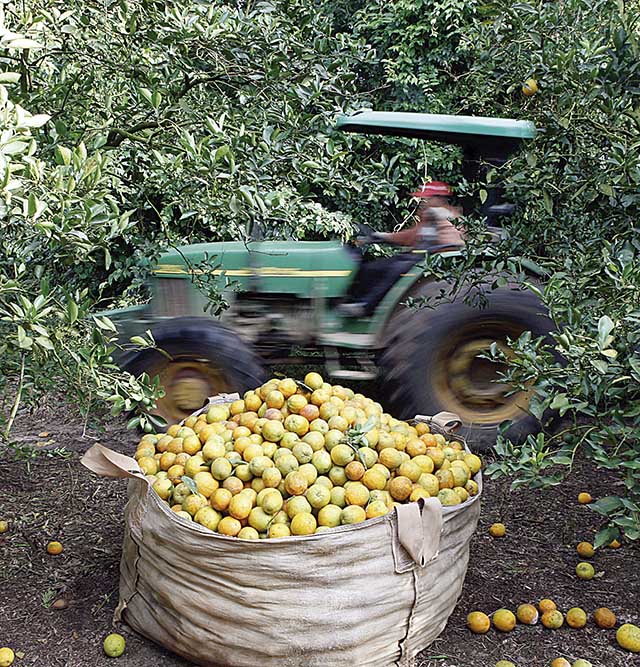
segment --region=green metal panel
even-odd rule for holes
[[[337,120],[336,127],[341,130],[353,132],[417,137],[424,139],[463,144],[485,139],[491,137],[513,140],[533,139],[536,134],[535,125],[529,121],[498,118],[396,112],[359,111],[353,114],[340,116]]]
[[[164,254],[154,272],[159,277],[189,277],[196,266],[207,256],[215,263],[214,274],[220,276],[221,288],[226,280],[236,282],[241,291],[253,291],[267,293],[290,293],[304,298],[317,297],[338,297],[344,295],[355,274],[358,265],[339,241],[316,242],[262,241],[245,243],[239,242],[225,242],[188,245]]]
[[[429,281],[429,274],[425,275],[422,269],[417,265],[412,267],[404,274],[400,278],[387,293],[378,306],[375,311],[369,322],[368,333],[372,335],[379,341],[389,319],[398,305],[402,302],[407,293],[413,285],[422,279]],[[441,253],[446,257],[461,255],[459,249]]]

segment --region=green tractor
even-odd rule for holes
[[[419,265],[427,252],[461,253],[459,248],[416,248],[390,259],[364,261],[340,241],[259,241],[187,244],[163,255],[154,271],[153,298],[148,305],[109,313],[127,338],[150,328],[159,348],[129,353],[120,363],[131,372],[158,375],[167,393],[158,403],[157,412],[171,422],[181,419],[203,405],[207,397],[223,391],[244,391],[265,381],[267,364],[322,363],[331,383],[375,382],[377,399],[395,416],[405,418],[447,410],[460,414],[464,432],[480,447],[494,443],[499,424],[510,419],[509,437],[520,440],[539,425],[527,410],[530,399],[527,391],[514,392],[497,381],[500,366],[482,357],[494,341],[500,346],[529,329],[535,336],[546,335],[555,328],[535,294],[508,285],[486,292],[485,308],[469,306],[469,294],[454,294],[451,287],[428,276]],[[468,180],[480,178],[487,165],[500,165],[536,130],[530,122],[503,119],[366,111],[338,118],[337,127],[343,131],[413,137],[457,144],[462,148],[464,173]],[[231,304],[218,319],[205,315],[205,298],[193,284],[194,268],[206,257],[215,257],[216,268],[213,272]],[[353,298],[353,287],[366,269],[391,270],[392,280],[366,311],[355,313],[346,306]],[[490,223],[510,209],[494,190],[480,210]],[[404,305],[409,297],[432,297],[452,292],[434,308],[412,309]],[[471,201],[465,214],[475,207]]]

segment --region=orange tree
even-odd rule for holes
[[[628,539],[640,539],[640,239],[638,225],[640,214],[640,55],[638,2],[568,0],[562,3],[536,2],[514,3],[499,1],[478,8],[482,20],[469,24],[461,45],[467,54],[469,69],[456,83],[458,111],[470,113],[534,119],[541,133],[524,154],[489,174],[485,188],[500,182],[519,207],[496,263],[520,256],[537,263],[546,275],[541,294],[559,328],[554,351],[525,335],[513,345],[517,355],[510,361],[510,379],[519,385],[533,385],[537,391],[530,410],[541,419],[548,407],[564,417],[567,425],[559,432],[533,437],[520,449],[505,441],[497,442],[498,460],[490,472],[515,474],[515,483],[557,484],[580,452],[597,465],[619,471],[626,492],[598,500],[591,507],[610,520],[595,540],[599,546],[624,533]],[[539,90],[532,95],[521,89],[526,80],[534,79]]]

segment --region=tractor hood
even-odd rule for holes
[[[221,288],[227,283],[234,283],[240,291],[280,294],[294,294],[303,298],[318,297],[339,297],[345,293],[358,265],[341,243],[337,241],[316,242],[302,241],[256,241],[247,243],[239,242],[221,242],[194,244],[177,248],[162,255],[154,271],[155,276],[162,278],[190,278],[194,275],[205,273],[219,276]]]

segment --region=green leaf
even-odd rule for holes
[[[9,42],[6,46],[9,48],[24,50],[27,49],[36,49],[43,48],[43,45],[36,41],[31,39],[23,38],[15,39]]]
[[[31,338],[27,335],[25,329],[19,324],[17,328],[18,348],[25,350],[31,350],[33,342]]]
[[[64,146],[58,145],[55,150],[55,154],[57,163],[66,166],[70,165],[72,158],[72,154],[71,150]]]
[[[19,81],[21,77],[21,74],[17,72],[0,72],[0,84],[7,84],[20,82]]]
[[[131,430],[138,427],[140,423],[140,416],[136,416],[132,418],[127,422],[126,427],[129,430]],[[115,404],[112,410],[112,412],[115,407],[116,408]]]
[[[78,306],[73,300],[69,299],[67,302],[67,317],[70,324],[74,324],[78,317]]]
[[[612,526],[605,526],[604,528],[600,529],[595,538],[594,543],[594,548],[597,549],[605,545],[607,545],[612,541],[620,537],[620,530]]]
[[[193,494],[197,494],[198,492],[197,484],[195,482],[192,478],[185,475],[182,476],[182,481],[189,489]]]
[[[623,505],[620,498],[613,496],[609,496],[600,499],[597,501],[589,504],[588,507],[600,514],[606,516],[610,516],[617,511],[621,509]]]
[[[569,402],[566,394],[562,393],[556,395],[552,401],[550,407],[555,410],[568,406]]]
[[[615,325],[611,319],[607,315],[603,315],[598,322],[598,344],[601,350],[609,343],[609,339],[611,331],[613,330]]]
[[[47,114],[37,114],[29,117],[25,119],[24,123],[27,127],[36,128],[42,127],[44,125],[50,120],[51,116]]]
[[[139,336],[134,336],[130,338],[130,342],[141,347],[148,347],[148,343],[143,337]]]

